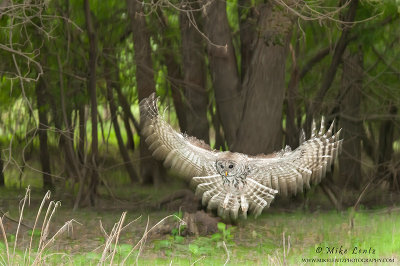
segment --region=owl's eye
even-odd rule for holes
[[[234,167],[233,164],[230,164],[229,167],[230,168],[232,169]]]
[[[223,169],[225,167],[222,165],[219,166]]]

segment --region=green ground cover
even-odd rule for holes
[[[103,259],[104,264],[112,263],[116,265],[124,264],[157,265],[187,265],[222,265],[226,262],[230,265],[288,265],[309,264],[305,259],[348,259],[352,261],[359,260],[358,264],[363,265],[366,259],[377,259],[372,265],[379,264],[379,259],[389,259],[399,263],[400,255],[400,212],[398,208],[354,211],[350,210],[339,213],[335,211],[321,211],[309,212],[297,211],[291,212],[274,209],[267,210],[257,220],[251,217],[234,226],[219,224],[219,232],[209,236],[179,236],[179,213],[166,219],[158,225],[154,227],[160,220],[174,213],[152,208],[141,208],[126,201],[119,204],[117,209],[113,200],[104,200],[97,209],[86,208],[73,213],[67,203],[57,208],[49,223],[48,230],[41,228],[49,200],[43,209],[36,230],[20,225],[15,252],[14,247],[18,223],[3,217],[3,226],[6,236],[8,249],[0,229],[0,264],[5,265],[9,264],[30,265],[34,263],[50,265],[96,265]],[[17,221],[24,202],[17,199],[24,196],[23,190],[0,190],[1,206],[7,206],[7,216]],[[26,201],[22,223],[32,227],[41,202],[41,192],[31,194],[30,207]],[[159,234],[159,228],[166,224],[176,225],[169,234]],[[128,210],[123,222],[118,224],[123,209]],[[342,265],[349,264],[329,261],[327,265]],[[43,234],[47,234],[46,240],[40,241]],[[65,222],[73,220],[70,227]],[[49,240],[56,234],[54,241]],[[117,228],[112,231],[115,222]],[[113,238],[113,233],[119,236]],[[59,228],[64,228],[58,233]]]

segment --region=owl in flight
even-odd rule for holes
[[[209,146],[202,141],[175,131],[159,114],[154,93],[149,97],[140,101],[140,110],[144,120],[141,133],[156,159],[164,161],[164,166],[173,168],[183,175],[192,178],[192,183],[196,188],[196,195],[202,198],[202,203],[209,210],[217,210],[218,215],[223,218],[237,219],[239,214],[247,218],[247,213],[257,216],[261,214],[262,210],[270,205],[276,194],[288,195],[302,192],[304,188],[310,188],[310,184],[318,184],[329,169],[340,150],[342,142],[339,138],[340,130],[332,135],[333,123],[325,133],[323,120],[319,132],[316,132],[315,123],[313,123],[312,135],[310,139],[301,143],[299,147],[292,151],[288,147],[279,152],[268,155],[251,156],[235,152],[211,150]]]

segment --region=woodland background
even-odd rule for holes
[[[0,255],[0,264],[128,264],[221,264],[257,264],[280,265],[304,263],[303,256],[325,258],[327,253],[316,254],[315,247],[374,248],[374,253],[362,257],[400,259],[399,217],[400,163],[400,0],[204,0],[100,1],[78,0],[0,0]],[[257,220],[249,219],[232,227],[219,222],[210,236],[182,234],[183,204],[198,203],[187,195],[188,183],[153,159],[140,135],[140,114],[138,103],[153,92],[158,94],[164,118],[175,128],[203,140],[217,150],[229,150],[253,155],[278,151],[286,146],[297,147],[301,130],[309,137],[313,119],[318,125],[324,115],[328,124],[335,122],[335,131],[342,127],[343,149],[331,172],[320,185],[301,195],[287,199],[278,198]]]
[[[0,105],[1,165],[0,186],[21,188],[30,184],[34,187],[55,191],[59,197],[72,199],[75,210],[81,206],[95,206],[99,198],[106,195],[118,196],[118,189],[108,184],[115,182],[113,171],[122,170],[121,185],[125,187],[164,186],[174,177],[152,158],[140,136],[140,118],[138,102],[155,91],[159,95],[165,118],[175,127],[210,144],[214,149],[235,151],[250,154],[271,153],[288,145],[296,149],[301,128],[309,135],[313,120],[320,121],[323,115],[330,124],[334,120],[337,128],[343,128],[343,150],[332,174],[320,186],[335,208],[340,209],[362,203],[367,206],[395,204],[400,187],[400,138],[398,109],[400,105],[400,2],[396,0],[380,1],[369,0],[309,1],[283,0],[260,1],[256,0],[198,1],[77,1],[18,1],[2,0],[0,4]]]

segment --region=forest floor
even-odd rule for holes
[[[82,207],[76,211],[72,211],[74,197],[67,191],[58,191],[47,200],[39,216],[37,226],[33,229],[37,215],[45,193],[40,188],[41,175],[33,169],[40,169],[39,161],[33,160],[23,173],[15,167],[8,167],[5,173],[7,188],[0,188],[0,213],[3,229],[0,222],[0,265],[30,265],[35,264],[56,265],[95,265],[99,264],[131,265],[137,263],[141,265],[235,265],[290,265],[309,264],[313,261],[341,265],[340,261],[355,262],[363,266],[367,259],[371,259],[373,264],[400,264],[400,206],[397,198],[393,198],[391,202],[367,209],[361,205],[357,213],[351,209],[340,212],[332,210],[329,201],[318,186],[307,193],[307,201],[300,197],[288,200],[278,199],[256,219],[250,216],[247,220],[241,220],[235,225],[218,224],[218,232],[209,235],[201,236],[191,235],[187,236],[179,235],[184,228],[179,226],[182,215],[178,204],[160,208],[158,202],[166,196],[188,186],[175,178],[159,188],[131,184],[123,168],[103,168],[101,175],[106,180],[108,189],[103,186],[99,188],[100,196],[96,207]],[[51,206],[45,223],[44,218],[51,200],[62,202],[53,215]],[[25,189],[30,184],[32,189],[29,199],[24,203]],[[23,221],[19,223],[20,211],[23,211]],[[124,222],[118,224],[122,217]],[[110,162],[109,166],[117,163]]]
[[[14,264],[29,265],[36,259],[46,265],[97,265],[103,256],[105,264],[109,264],[112,258],[114,264],[123,264],[130,265],[136,262],[141,265],[222,265],[226,262],[230,265],[295,265],[312,263],[311,258],[337,265],[342,263],[330,261],[336,259],[354,261],[358,259],[360,265],[364,265],[366,259],[372,259],[374,264],[380,264],[378,259],[400,262],[400,208],[383,208],[354,212],[350,210],[342,212],[316,210],[310,211],[286,210],[275,208],[269,209],[256,219],[252,217],[241,221],[236,226],[219,224],[219,232],[206,236],[179,236],[179,212],[160,209],[149,202],[156,202],[168,190],[176,190],[176,186],[169,186],[160,191],[150,187],[130,189],[137,196],[142,199],[141,203],[134,199],[119,200],[103,197],[96,208],[82,208],[74,212],[70,201],[63,203],[55,212],[50,221],[47,240],[40,242],[40,235],[46,229],[32,229],[43,196],[42,192],[32,190],[29,207],[27,201],[23,210],[23,219],[17,237],[16,232],[18,226],[19,210],[22,210],[25,190],[9,189],[0,189],[0,208],[10,218],[3,218],[4,229],[7,235],[8,252],[0,229],[0,265]],[[118,231],[118,240],[111,241],[109,247],[105,249],[114,224],[119,221],[124,211],[127,211],[123,224]],[[58,234],[53,241],[49,241],[65,223],[73,219],[72,226]],[[48,200],[38,224],[42,225],[48,204]],[[161,229],[168,224],[174,228],[166,234]],[[38,252],[39,241],[44,251]],[[31,236],[33,239],[32,248],[29,248]],[[15,254],[13,248],[15,241],[17,244]],[[160,220],[164,221],[152,229]],[[146,231],[145,238],[141,241]]]

